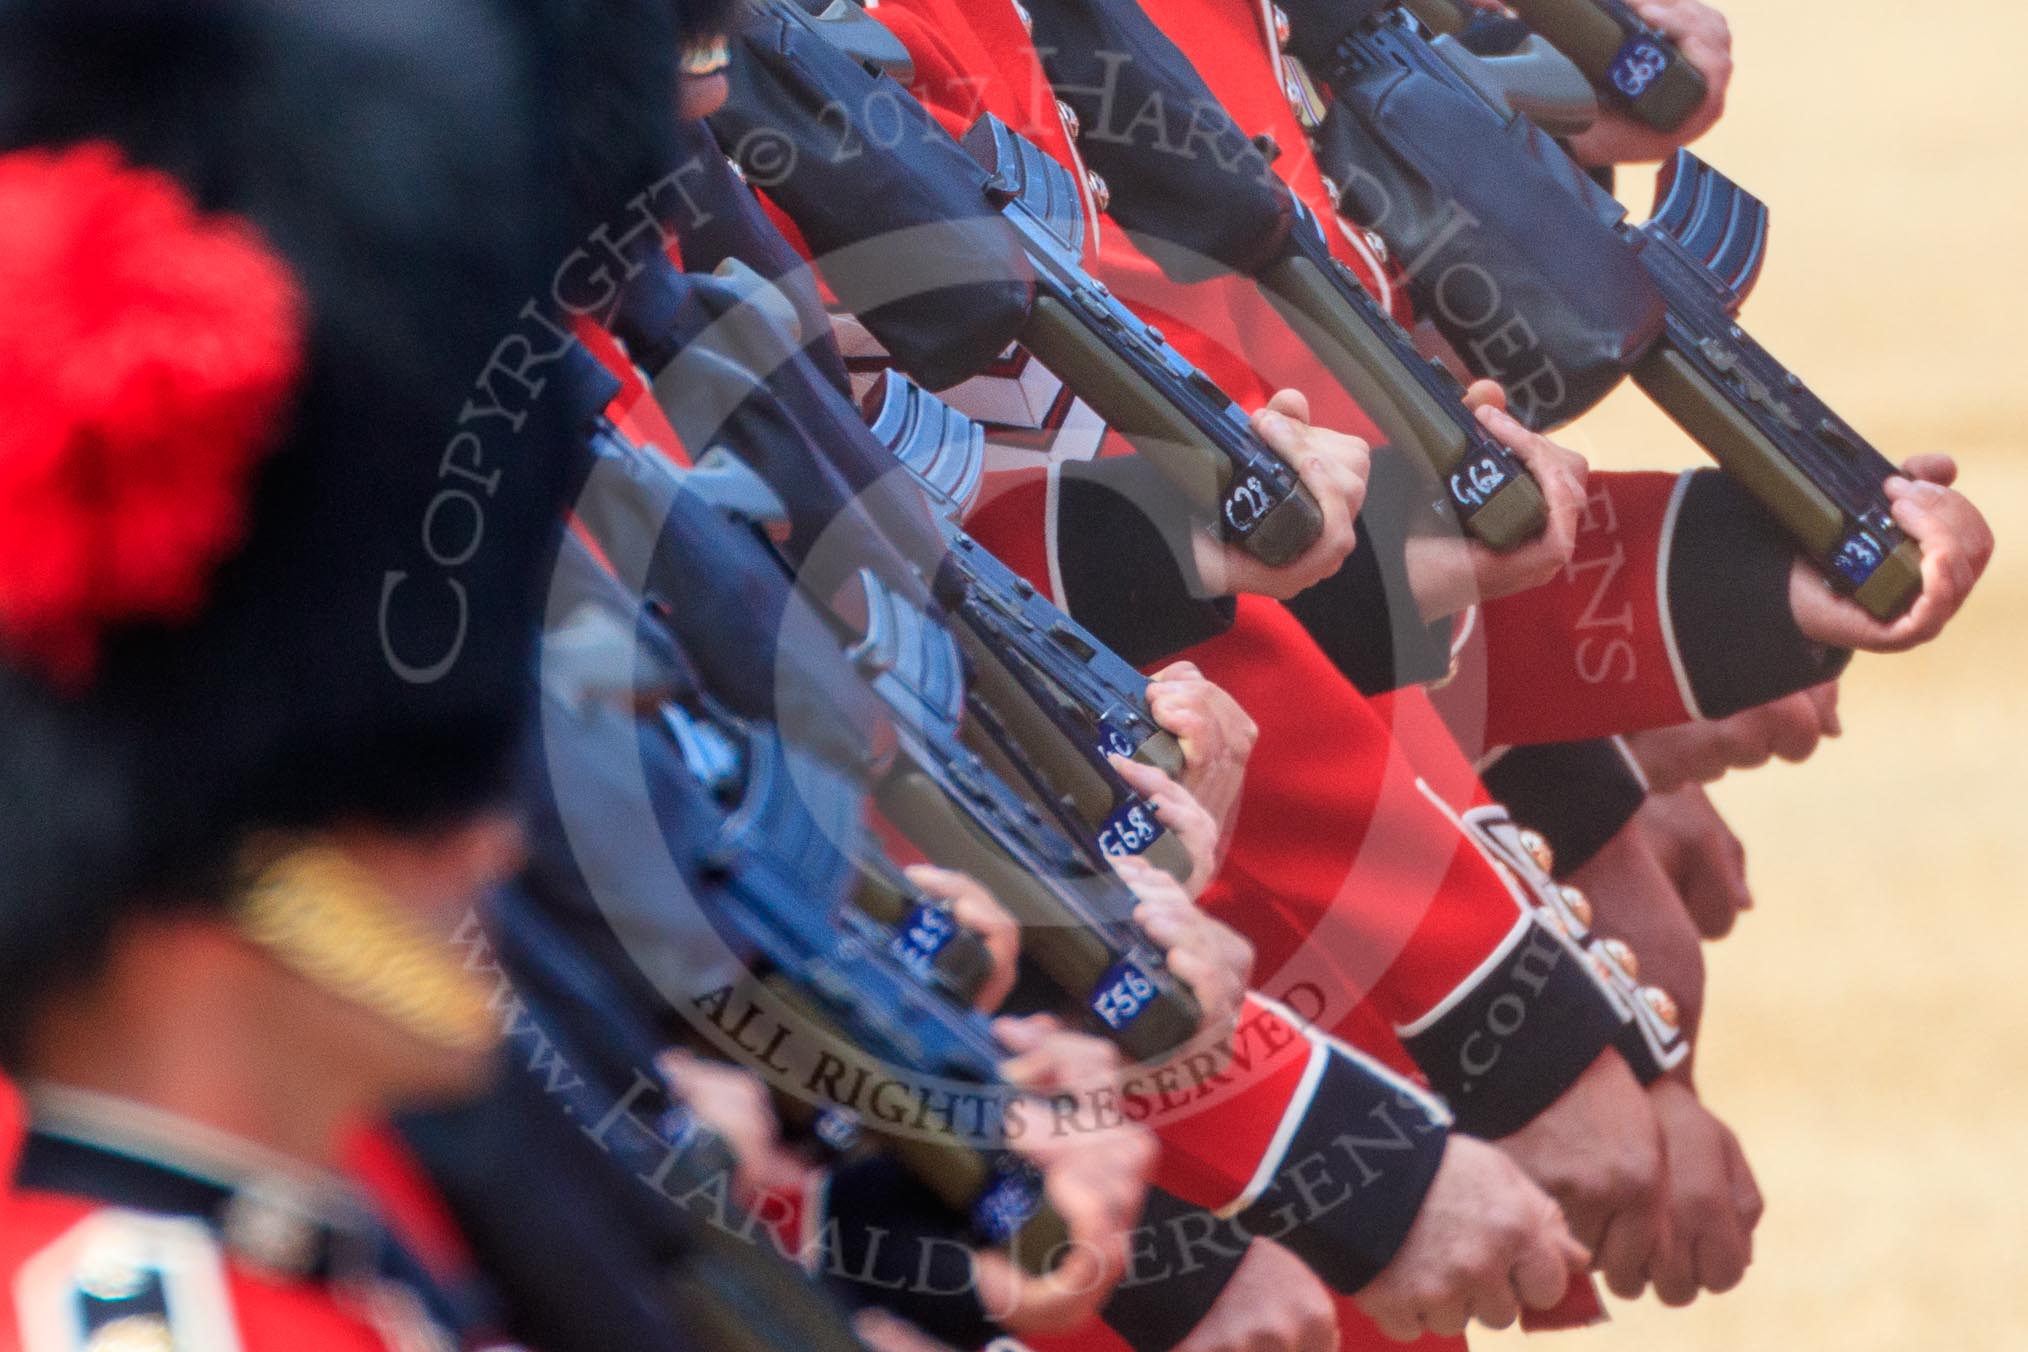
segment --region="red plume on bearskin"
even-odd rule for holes
[[[109,144],[89,144],[58,152],[24,151],[0,157],[0,650],[70,689],[89,683],[107,631],[130,622],[186,622],[202,610],[213,572],[243,539],[255,469],[275,441],[303,361],[304,303],[288,267],[242,218],[201,214],[178,183],[166,175],[130,167]]]

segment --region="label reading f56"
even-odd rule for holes
[[[1107,1028],[1115,1032],[1121,1031],[1140,1015],[1156,995],[1156,986],[1131,959],[1122,959],[1107,970],[1091,997],[1090,1008]]]

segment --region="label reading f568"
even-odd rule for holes
[[[1608,81],[1612,88],[1628,99],[1638,99],[1669,66],[1669,54],[1650,38],[1638,34],[1626,40],[1608,70]]]
[[[1131,959],[1121,959],[1106,971],[1091,997],[1090,1008],[1107,1028],[1115,1032],[1121,1031],[1140,1015],[1156,995],[1156,986]]]
[[[1163,834],[1163,828],[1156,818],[1152,807],[1144,801],[1136,799],[1116,812],[1099,832],[1097,840],[1102,852],[1114,857],[1141,855]]]

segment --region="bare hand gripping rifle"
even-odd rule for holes
[[[1287,0],[1293,23],[1291,50],[1335,91],[1338,104],[1319,146],[1342,159],[1348,212],[1385,236],[1399,256],[1423,262],[1418,295],[1443,328],[1447,271],[1437,254],[1482,267],[1546,353],[1544,368],[1563,371],[1561,417],[1574,416],[1627,374],[1780,521],[1826,578],[1883,620],[1902,613],[1920,591],[1919,550],[1893,523],[1881,484],[1896,468],[1739,325],[1736,317],[1766,255],[1767,207],[1685,150],[1664,171],[1652,217],[1639,226],[1520,115],[1457,75],[1413,16],[1385,4]],[[1456,327],[1446,332],[1468,363],[1488,357],[1483,338]]]
[[[734,162],[797,223],[840,293],[909,372],[934,389],[976,373],[1017,339],[1175,481],[1202,521],[1258,559],[1275,567],[1302,555],[1320,536],[1323,515],[1296,472],[1255,435],[1243,410],[1083,269],[1083,194],[1066,171],[989,114],[972,127],[961,150],[900,84],[833,45],[819,21],[792,0],[755,0],[742,26],[731,101],[712,121]],[[1021,304],[916,306],[897,322],[893,301],[904,271],[918,291],[991,281],[1018,285]],[[854,274],[853,253],[890,236],[886,288]],[[971,354],[971,360],[952,370],[953,351]]]
[[[1282,254],[1258,275],[1264,294],[1387,436],[1388,444],[1418,452],[1436,474],[1448,506],[1465,532],[1498,552],[1510,550],[1541,534],[1547,519],[1541,490],[1517,456],[1489,433],[1463,403],[1464,389],[1441,361],[1422,357],[1409,336],[1330,252],[1313,216],[1297,203],[1297,220]]]

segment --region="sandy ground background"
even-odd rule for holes
[[[1749,847],[1759,907],[1714,951],[1701,1077],[1707,1100],[1739,1129],[1770,1205],[1745,1286],[1686,1311],[1617,1304],[1612,1325],[1527,1346],[1668,1352],[1690,1349],[2028,1350],[2028,906],[2028,833],[2017,775],[2028,760],[2028,440],[2020,334],[2028,313],[2028,86],[2018,66],[2028,47],[2028,6],[1995,0],[1949,6],[1881,0],[1725,0],[1741,65],[1727,120],[1700,149],[1774,208],[1772,257],[1745,314],[1756,334],[1891,456],[1946,449],[1962,457],[1966,486],[1994,520],[2001,546],[1981,591],[1945,641],[1907,658],[1859,660],[1844,686],[1845,738],[1802,767],[1777,766],[1721,785],[1720,802]],[[1684,464],[1687,446],[1637,395],[1624,391],[1575,430],[1573,442],[1610,467]],[[1475,1335],[1476,1348],[1516,1352],[1521,1338]],[[1644,214],[1648,187],[1630,179],[1621,194]]]

